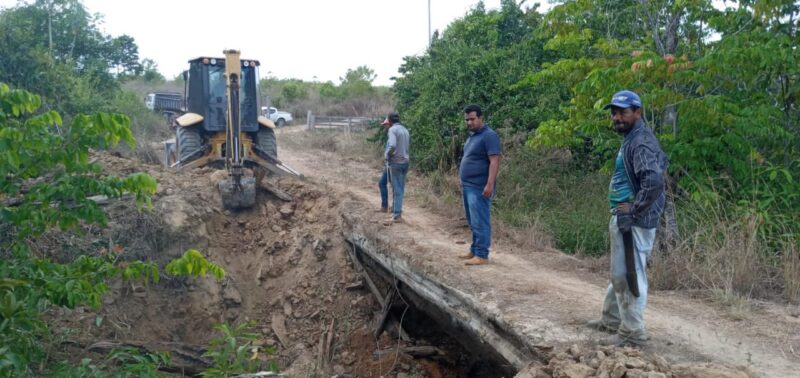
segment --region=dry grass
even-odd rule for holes
[[[653,287],[657,289],[680,290],[701,290],[711,294],[712,299],[735,309],[735,312],[746,312],[740,302],[753,298],[775,299],[776,295],[783,289],[786,299],[796,301],[800,292],[800,259],[795,248],[783,250],[783,261],[776,261],[773,249],[757,237],[757,223],[754,218],[746,218],[735,220],[721,216],[712,222],[702,223],[684,238],[678,246],[669,252],[659,253],[654,256],[650,275]],[[705,220],[714,220],[706,215]],[[784,243],[785,247],[792,243]]]
[[[783,252],[781,259],[782,274],[784,285],[784,295],[790,302],[800,302],[800,251],[796,242],[788,242],[784,244],[788,247]]]

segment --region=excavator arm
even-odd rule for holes
[[[240,109],[239,94],[241,74],[240,55],[239,50],[225,50],[225,73],[227,94],[227,115],[225,161],[228,177],[220,182],[218,186],[224,207],[229,208],[244,208],[251,207],[255,204],[256,190],[256,179],[253,175],[245,177],[242,156],[242,139]]]

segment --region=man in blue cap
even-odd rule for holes
[[[646,272],[646,265],[654,244],[657,225],[665,203],[665,186],[663,174],[667,165],[667,159],[652,131],[645,125],[642,115],[642,103],[640,97],[632,91],[625,90],[616,93],[604,109],[610,109],[614,130],[623,135],[623,141],[616,158],[614,172],[610,183],[608,198],[612,216],[609,225],[611,245],[611,283],[608,287],[600,320],[589,321],[586,326],[614,334],[599,342],[605,345],[641,347],[647,342],[643,316],[647,301],[648,282]]]

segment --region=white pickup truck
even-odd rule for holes
[[[261,109],[263,116],[267,117],[274,122],[277,127],[284,127],[287,123],[291,123],[293,120],[292,114],[284,111],[280,111],[274,107],[270,107],[262,106]]]

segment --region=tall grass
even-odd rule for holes
[[[609,178],[605,174],[581,171],[572,165],[569,156],[559,151],[537,152],[525,147],[506,150],[502,164],[500,176],[498,180],[498,195],[496,199],[496,213],[499,219],[510,226],[519,227],[529,227],[534,224],[553,239],[556,247],[567,253],[597,256],[604,254],[608,249],[607,223],[610,215],[606,198]]]
[[[765,226],[755,211],[749,211],[740,205],[719,201],[709,205],[701,205],[687,200],[678,206],[679,225],[681,238],[673,249],[656,252],[652,260],[650,277],[654,288],[670,290],[697,290],[711,294],[715,298],[728,304],[738,298],[785,299],[791,301],[800,301],[800,258],[795,238],[788,231],[784,240],[765,240],[759,228]]]

